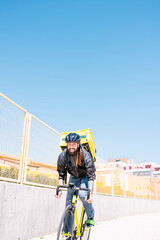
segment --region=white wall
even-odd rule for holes
[[[55,191],[54,189],[49,189],[30,186],[16,184],[12,183],[0,182],[0,240],[26,240],[34,237],[53,233],[57,229],[60,218],[64,208],[65,202],[65,192],[62,197],[62,198],[58,200],[54,197]],[[95,218],[96,221],[102,221],[119,217],[127,215],[131,215],[146,212],[153,212],[160,211],[160,201],[135,199],[127,198],[115,197],[100,195],[95,194],[94,199],[94,204],[96,213]]]

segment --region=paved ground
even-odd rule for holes
[[[147,213],[149,214],[144,214],[126,217],[121,218],[108,221],[102,223],[96,224],[96,226],[92,228],[91,236],[90,240],[99,240],[103,239],[114,240],[160,240],[160,213]],[[56,240],[56,232],[55,234],[32,239],[30,240],[42,240],[40,239],[49,240]]]

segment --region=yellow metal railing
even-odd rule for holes
[[[120,196],[138,198],[147,199],[160,200],[160,177],[140,176],[132,175],[124,171],[117,168],[113,168],[111,169],[97,171],[96,176],[96,191],[99,193],[103,193],[111,195],[115,195]]]
[[[58,175],[56,169],[56,163],[58,156],[61,151],[59,146],[60,142],[60,134],[55,130],[34,116],[5,96],[0,92],[0,180],[2,180],[48,187],[55,187],[57,184]],[[131,175],[120,169],[112,167],[113,168],[102,170],[97,169],[95,185],[94,183],[95,192],[120,196],[155,200],[160,200],[160,177],[138,176]]]
[[[58,175],[56,169],[56,163],[58,155],[61,151],[59,146],[60,138],[60,134],[55,130],[31,114],[14,102],[5,96],[0,92],[0,180],[3,180],[21,183],[39,185],[50,187],[56,186],[57,182]]]

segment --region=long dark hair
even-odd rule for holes
[[[77,154],[76,154],[75,159],[76,167],[77,165],[82,166],[83,153],[81,148],[78,148]]]

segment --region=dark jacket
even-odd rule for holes
[[[76,166],[71,160],[72,156],[70,156],[66,148],[60,155],[59,154],[57,165],[57,170],[59,174],[59,179],[65,180],[65,179],[67,172],[75,177],[80,178],[86,176],[90,182],[91,179],[93,182],[94,178],[96,169],[95,170],[95,165],[90,154],[87,150],[86,151],[82,145],[81,147],[83,154],[82,162],[82,166]]]

